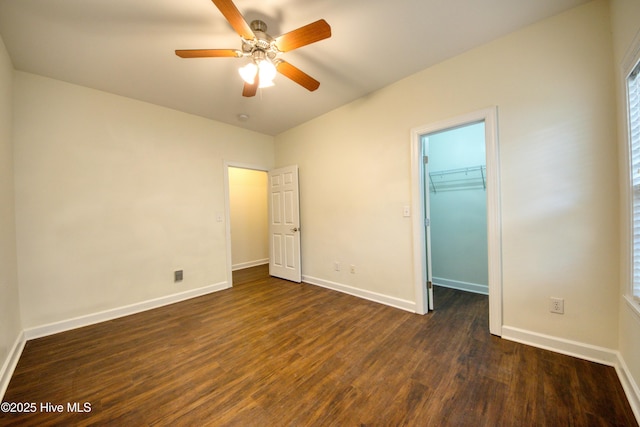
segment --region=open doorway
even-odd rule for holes
[[[470,124],[483,123],[484,127],[485,153],[486,219],[487,251],[487,284],[489,299],[489,327],[491,334],[502,336],[502,283],[500,194],[499,159],[497,135],[497,108],[489,108],[447,120],[412,129],[411,134],[411,148],[413,227],[414,284],[416,295],[416,313],[423,314],[433,308],[433,299],[431,251],[431,238],[430,219],[427,215],[429,208],[428,188],[429,184],[428,165],[423,150],[424,136],[462,127]]]
[[[484,121],[421,136],[422,138],[423,152],[428,160],[428,168],[425,168],[425,198],[429,198],[427,217],[430,221],[431,235],[432,281],[435,288],[444,287],[488,295],[487,213],[486,208],[486,165]]]
[[[232,281],[232,272],[269,263],[268,224],[268,175],[266,170],[228,165],[226,169],[227,189],[227,219],[228,276]]]
[[[292,165],[273,169],[225,162],[224,173],[226,232],[227,284],[232,287],[234,271],[267,265],[269,275],[300,283],[301,279],[301,268],[298,165]],[[223,221],[222,213],[217,213],[217,222]]]

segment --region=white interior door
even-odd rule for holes
[[[426,271],[427,302],[429,311],[434,309],[433,282],[431,248],[431,235],[430,206],[430,182],[428,158],[429,151],[428,146],[428,137],[424,137],[422,146],[423,160],[424,165],[423,169],[424,191],[424,237],[426,257],[425,263]]]
[[[299,283],[301,278],[300,231],[299,202],[298,165],[281,168],[269,171],[269,222],[270,256],[269,269],[270,275]]]

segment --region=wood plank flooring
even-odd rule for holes
[[[37,404],[35,414],[0,413],[0,425],[42,426],[46,425],[207,426],[633,426],[637,425],[613,368],[503,340],[488,334],[487,297],[440,288],[436,290],[437,310],[424,317],[311,285],[297,284],[269,277],[265,265],[234,273],[234,288],[143,313],[27,342],[3,401]],[[63,413],[45,412],[43,404],[63,405]],[[69,412],[68,403],[84,409],[87,402],[91,412]]]

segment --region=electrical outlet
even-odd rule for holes
[[[550,300],[550,312],[560,314],[564,314],[564,299],[560,298],[551,297]]]
[[[351,264],[350,267],[350,272],[351,274],[355,274],[356,273],[356,269],[355,265]]]
[[[334,261],[334,269],[336,272],[340,271],[340,262],[336,261],[335,263]]]
[[[174,271],[174,282],[179,282],[183,280],[183,270],[178,270]]]

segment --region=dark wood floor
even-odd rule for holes
[[[424,317],[307,284],[297,284],[268,277],[264,266],[234,273],[234,288],[151,311],[27,342],[5,397],[4,402],[36,402],[36,414],[0,414],[0,425],[145,425],[340,426],[637,426],[613,368],[498,339],[488,333],[487,297],[445,289],[436,290],[438,310]],[[69,413],[67,403],[90,404],[91,412]],[[39,405],[48,403],[64,405],[64,413],[45,413]]]

